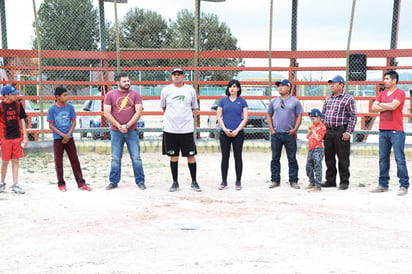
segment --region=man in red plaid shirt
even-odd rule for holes
[[[336,164],[336,155],[339,162],[338,167],[340,178],[339,190],[346,190],[349,185],[349,178],[350,174],[349,170],[350,160],[350,137],[354,130],[356,122],[356,105],[352,96],[344,92],[343,89],[345,82],[342,76],[336,74],[329,82],[331,90],[331,94],[327,96],[322,111],[324,116],[323,121],[326,126],[327,130],[324,140],[325,161],[327,166],[326,175],[326,182],[322,183],[322,187],[336,187],[336,177],[337,173]]]

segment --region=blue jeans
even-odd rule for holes
[[[286,150],[288,160],[289,172],[289,183],[298,183],[298,163],[296,159],[297,145],[296,139],[296,135],[292,135],[280,133],[276,133],[271,135],[271,148],[272,152],[271,169],[271,181],[280,183],[280,168],[281,170],[280,160],[282,148],[284,146]]]
[[[145,178],[142,163],[140,156],[140,147],[138,135],[137,130],[132,130],[125,134],[124,134],[119,131],[111,130],[111,145],[112,157],[110,174],[109,179],[110,183],[115,184],[119,184],[121,177],[121,162],[123,153],[124,143],[126,142],[132,163],[135,180],[135,184],[141,184],[145,182]]]
[[[391,148],[393,147],[395,159],[397,166],[397,175],[399,179],[400,187],[409,188],[409,179],[405,156],[404,152],[405,138],[405,134],[403,131],[387,130],[381,130],[379,134],[379,185],[385,188],[388,188],[390,163],[390,158]]]

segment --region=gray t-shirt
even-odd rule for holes
[[[289,98],[283,99],[278,97],[272,100],[269,105],[267,111],[272,117],[274,130],[279,133],[283,133],[287,132],[292,129],[293,129],[296,123],[296,116],[303,113],[303,109],[301,104],[299,100],[292,96],[287,97]]]
[[[177,133],[181,134],[194,132],[194,123],[192,111],[193,109],[197,109],[198,107],[195,89],[191,86],[185,84],[181,87],[177,87],[173,84],[170,84],[162,89],[160,101],[161,108],[165,108],[163,127],[163,131],[170,133]]]

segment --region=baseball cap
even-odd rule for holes
[[[19,90],[18,90],[12,85],[8,84],[4,86],[3,87],[1,90],[1,94],[3,95],[10,94],[15,95],[19,94]]]
[[[275,83],[277,87],[278,86],[281,84],[291,87],[292,87],[292,86],[291,82],[287,79],[282,79],[284,80],[278,81]]]
[[[343,77],[339,75],[335,75],[332,79],[327,82],[329,83],[334,82],[343,83],[344,85],[345,81]]]
[[[176,72],[184,73],[184,70],[180,67],[177,67],[173,68],[171,72],[172,74]]]
[[[324,117],[324,116],[320,110],[316,108],[313,109],[307,114],[311,117]]]

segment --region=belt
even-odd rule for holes
[[[275,134],[284,135],[289,134],[289,132],[277,132],[276,130]]]
[[[330,130],[346,130],[347,126],[345,126],[331,127],[327,126],[327,129]]]

